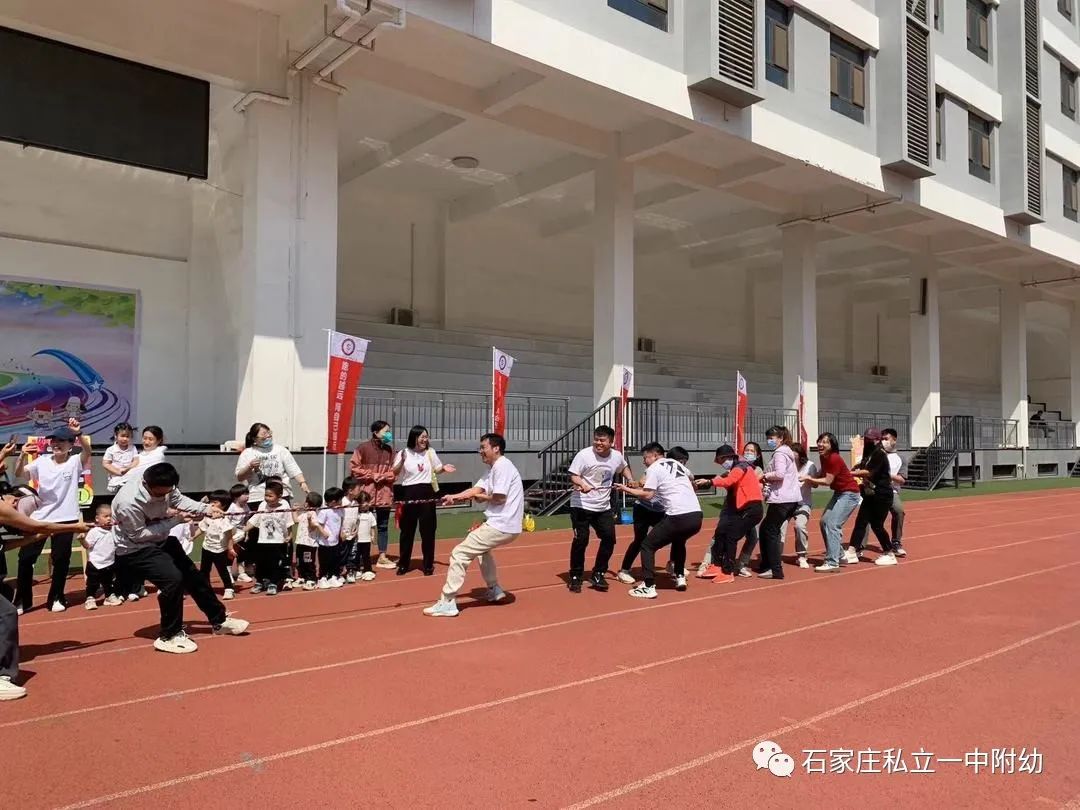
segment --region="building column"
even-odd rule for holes
[[[1080,448],[1080,301],[1075,301],[1070,310],[1070,329],[1069,338],[1071,378],[1069,419],[1077,424],[1076,446]]]
[[[816,237],[813,223],[800,223],[782,228],[782,270],[781,287],[783,294],[782,328],[783,334],[782,351],[783,401],[784,408],[797,409],[799,400],[799,377],[803,380],[806,423],[806,427],[810,441],[816,440],[818,421],[818,386],[816,268]]]
[[[1026,300],[1023,289],[1018,283],[1001,287],[1000,294],[1001,394],[1002,408],[1002,419],[1017,421],[1017,442],[1020,447],[1028,447],[1028,423],[1026,333]]]
[[[595,168],[594,262],[593,296],[594,300],[593,346],[594,404],[598,406],[609,398],[619,396],[623,366],[633,368],[635,356],[634,295],[634,170],[632,165],[617,159],[604,159]]]
[[[239,391],[236,414],[236,433],[242,437],[252,422],[265,422],[274,430],[276,441],[292,448],[324,446],[326,438],[326,404],[327,330],[335,328],[336,314],[338,205],[337,158],[337,95],[302,81],[290,107],[257,100],[245,110],[246,162],[243,205],[243,246],[239,277],[231,281],[237,324]]]
[[[911,442],[913,447],[928,447],[936,436],[937,420],[941,413],[939,286],[937,267],[931,263],[919,270],[913,269],[910,280]],[[924,279],[926,284],[925,313],[923,307],[922,286]]]

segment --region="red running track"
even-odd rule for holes
[[[529,534],[498,554],[502,583],[515,598],[497,607],[465,599],[458,619],[431,619],[419,611],[438,595],[440,579],[391,575],[336,591],[238,597],[229,608],[254,623],[248,638],[213,638],[190,602],[187,617],[201,650],[193,656],[170,656],[152,651],[157,612],[154,601],[93,612],[29,613],[21,626],[28,699],[0,705],[5,791],[26,807],[356,806],[431,807],[754,806],[1080,807],[1080,689],[1080,634],[1079,500],[1068,491],[909,504],[905,560],[892,569],[863,564],[829,576],[787,566],[785,582],[748,579],[722,586],[695,579],[685,594],[663,587],[657,601],[632,600],[614,579],[610,593],[569,594],[559,576],[567,564],[569,531]],[[909,773],[806,773],[804,750],[880,751],[901,748]],[[960,763],[937,762],[995,748],[1040,751],[1042,773],[978,773]],[[750,751],[759,740],[773,740],[795,759],[796,771],[786,780],[754,767]],[[709,538],[704,532],[691,545],[696,560]],[[467,588],[482,584],[474,571]]]

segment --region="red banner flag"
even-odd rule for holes
[[[360,381],[369,341],[341,333],[331,331],[328,362],[328,376],[327,451],[331,453],[343,453],[346,449],[356,396]]]
[[[745,443],[746,422],[748,405],[748,393],[747,384],[745,378],[737,370],[737,393],[735,427],[735,451],[741,454]]]
[[[798,379],[798,432],[799,436],[798,440],[805,449],[809,450],[808,441],[808,434],[806,425],[805,398],[804,382],[800,375]]]
[[[514,358],[507,354],[493,347],[492,396],[492,431],[505,437],[506,423],[506,398],[511,371],[514,363]]]
[[[616,413],[615,438],[614,445],[616,450],[623,453],[625,441],[624,437],[625,423],[633,377],[633,370],[627,367],[623,367],[620,389],[619,404]]]

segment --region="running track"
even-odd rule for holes
[[[438,593],[441,577],[391,576],[335,591],[237,597],[229,609],[253,622],[248,638],[214,638],[189,600],[186,614],[201,651],[190,657],[155,653],[156,601],[84,613],[72,589],[72,609],[60,616],[37,610],[22,618],[23,671],[31,696],[0,706],[4,793],[26,808],[316,806],[475,807],[792,806],[1076,808],[1080,806],[1080,557],[1080,499],[1072,491],[922,502],[909,505],[907,559],[893,569],[861,564],[831,576],[787,567],[784,583],[747,579],[722,586],[694,579],[687,594],[665,588],[657,601],[632,600],[613,578],[610,593],[569,594],[560,578],[568,556],[569,532],[538,532],[499,552],[501,580],[514,602],[493,606],[462,599],[458,619],[431,619],[420,612]],[[910,751],[961,759],[968,751],[1027,747],[1043,753],[1042,774],[976,774],[959,764],[933,764],[936,774],[806,774],[804,749],[903,749],[909,771],[918,767]],[[754,769],[750,748],[761,739],[773,739],[797,760],[790,780]],[[692,544],[691,560],[698,560],[708,538],[704,531]],[[620,527],[616,563],[630,530]],[[482,584],[473,570],[467,588]],[[441,560],[452,543],[439,542]]]

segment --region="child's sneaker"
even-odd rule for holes
[[[235,591],[230,588],[224,590],[223,598],[226,600],[230,600],[234,599],[235,595]]]
[[[346,574],[345,581],[348,584],[355,584],[357,580],[357,574],[351,571]]]
[[[95,598],[87,598],[84,604],[85,609],[89,611],[96,610],[98,606]]]
[[[130,593],[126,598],[128,602],[135,602],[139,601],[140,596],[136,593]]]
[[[237,574],[236,579],[237,583],[251,583],[254,579],[245,572],[242,571]]]
[[[269,596],[274,596],[278,594],[278,588],[276,584],[272,583],[266,588],[266,594]]]
[[[653,599],[657,598],[657,592],[655,586],[647,586],[643,582],[628,591],[629,595],[633,597],[640,598]]]
[[[309,580],[303,582],[302,589],[305,591],[313,591],[316,587],[316,582]]]
[[[376,575],[374,571],[365,571],[360,575],[360,579],[364,581],[372,581],[376,579]]]
[[[324,577],[318,581],[317,588],[321,590],[326,590],[330,589],[334,587],[331,580]]]
[[[118,606],[124,603],[124,599],[120,596],[115,594],[111,594],[105,599],[103,604],[106,606]]]
[[[256,582],[251,591],[252,594],[258,594],[263,592],[266,588],[266,584],[262,582]]]
[[[344,585],[344,580],[340,577],[336,576],[330,579],[330,586],[335,589],[340,588]]]
[[[282,590],[290,591],[294,588],[294,583],[292,579],[286,579],[282,586]]]

